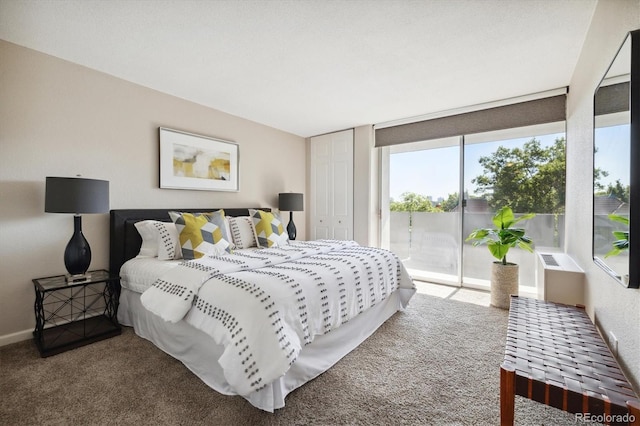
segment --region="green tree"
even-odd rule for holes
[[[564,209],[565,192],[566,148],[565,138],[557,138],[553,144],[548,147],[542,147],[540,141],[534,138],[521,147],[507,148],[501,145],[492,155],[479,158],[479,162],[483,169],[483,174],[472,180],[478,186],[475,193],[485,198],[492,209],[497,210],[504,206],[510,206],[516,212],[547,213],[562,213]]]
[[[457,192],[452,194],[448,194],[448,195],[447,199],[443,201],[440,205],[441,210],[444,212],[450,212],[454,211],[457,207],[459,203],[459,195]]]
[[[603,184],[599,181],[604,177],[607,177],[609,174],[609,172],[605,171],[598,167],[594,167],[594,190],[601,191],[603,191],[605,188]],[[597,153],[597,148],[594,148],[594,154]],[[601,195],[598,193],[596,193],[596,195]]]
[[[426,212],[430,212],[435,210],[430,200],[426,197],[422,195],[411,192],[405,192],[401,195],[402,201],[390,201],[390,210],[393,211]]]
[[[621,183],[619,179],[613,184],[609,184],[606,190],[606,195],[612,196],[623,202],[629,202],[630,194],[630,185],[625,186]]]

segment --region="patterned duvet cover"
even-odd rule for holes
[[[306,242],[294,242],[278,247],[238,252],[230,255],[210,256],[184,262],[162,275],[141,297],[144,307],[168,321],[175,322],[183,320],[206,333],[225,348],[218,362],[222,366],[226,379],[240,395],[247,395],[262,388],[285,373],[295,361],[302,348],[312,342],[315,336],[326,334],[385,299],[399,288],[414,289],[413,283],[397,256],[387,250],[361,246],[352,241],[319,240]]]

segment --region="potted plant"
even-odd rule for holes
[[[611,231],[616,239],[616,240],[612,242],[612,248],[609,252],[605,254],[605,258],[612,256],[616,256],[624,251],[629,249],[629,230],[625,231]],[[630,222],[628,218],[619,215],[613,214],[609,214],[608,217],[612,221],[620,223],[628,227]],[[621,278],[624,283],[627,284],[629,279],[629,274],[624,274]]]
[[[611,243],[613,247],[605,256],[605,258],[612,256],[616,256],[622,252],[629,249],[629,230],[625,231],[614,231],[612,232],[616,240]],[[611,220],[615,222],[621,223],[628,226],[630,222],[628,218],[614,214],[609,214],[608,217]]]
[[[534,212],[515,218],[511,207],[503,207],[497,211],[492,220],[496,228],[480,228],[473,231],[465,241],[473,241],[474,246],[486,244],[492,255],[500,261],[493,262],[491,278],[491,305],[504,309],[509,309],[510,295],[518,293],[518,278],[519,268],[517,264],[508,262],[506,256],[510,248],[517,247],[533,252],[532,241],[530,237],[526,236],[524,228],[513,228],[512,226],[524,220],[528,220],[535,216]]]

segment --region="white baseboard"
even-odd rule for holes
[[[0,347],[19,342],[31,339],[33,338],[33,330],[29,329],[31,330],[26,330],[18,332],[0,336]]]

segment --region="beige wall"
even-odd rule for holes
[[[623,288],[593,263],[590,240],[592,229],[593,125],[593,94],[600,80],[604,75],[628,31],[640,28],[640,0],[608,0],[599,1],[570,85],[567,109],[567,162],[566,239],[567,250],[585,270],[587,275],[587,309],[605,336],[611,331],[619,340],[619,358],[637,389],[640,389],[640,290]]]
[[[282,192],[304,192],[306,183],[306,145],[303,138],[164,94],[28,49],[0,40],[0,345],[29,338],[35,324],[33,308],[34,292],[31,279],[65,272],[62,256],[73,229],[72,215],[44,213],[44,185],[46,176],[82,176],[110,181],[110,208],[241,207],[254,206],[277,207],[277,193]],[[158,126],[182,130],[238,142],[240,155],[240,191],[235,193],[159,189],[158,176]],[[93,257],[91,268],[108,268],[108,214],[83,216],[83,231],[91,246]],[[304,215],[296,215],[299,236],[307,235]]]

